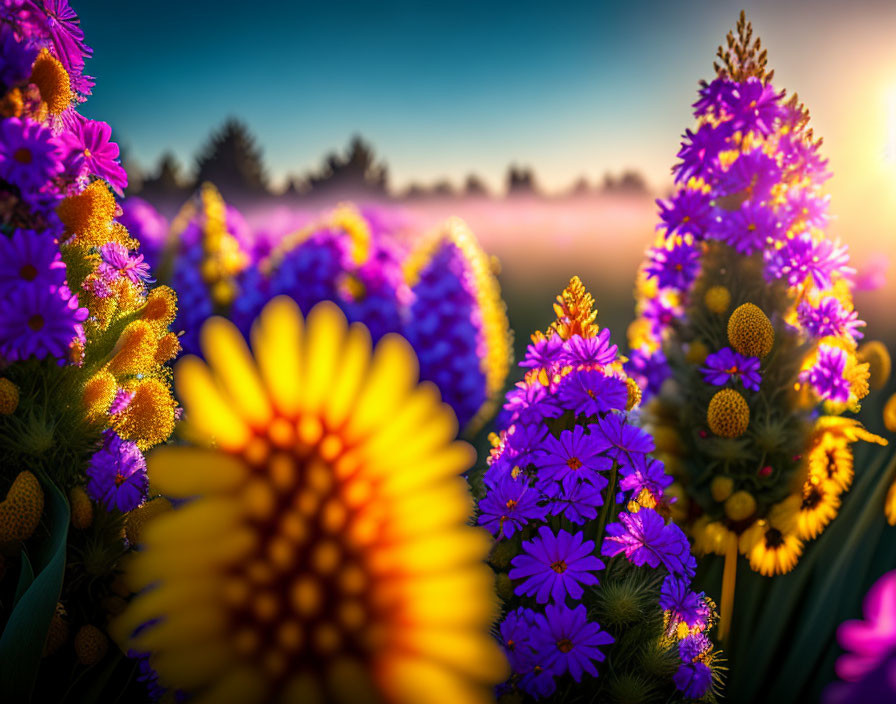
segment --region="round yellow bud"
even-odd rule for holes
[[[742,490],[740,490],[730,495],[725,502],[725,512],[728,518],[734,521],[739,521],[747,519],[755,513],[757,506],[755,499],[751,494]]]
[[[722,314],[728,311],[731,299],[730,291],[725,286],[717,285],[709,288],[704,295],[704,302],[708,310],[717,314]]]
[[[668,453],[672,455],[678,455],[682,453],[684,449],[680,438],[677,432],[673,427],[666,425],[658,425],[651,431],[654,438],[656,449],[659,451]]]
[[[108,639],[104,633],[94,625],[86,624],[80,628],[75,637],[74,646],[77,658],[80,663],[89,666],[96,664],[104,657],[108,649]]]
[[[13,382],[6,378],[0,379],[0,415],[12,415],[18,406],[20,396],[18,387]]]
[[[896,433],[896,393],[889,398],[889,399],[885,405],[883,413],[883,417],[885,426],[890,432]]]
[[[696,340],[689,344],[685,358],[688,363],[695,364],[702,364],[710,352],[706,344],[699,340]]]
[[[39,482],[35,475],[29,471],[23,469],[17,476],[10,487],[7,496],[0,504],[0,545],[14,546],[30,537],[39,523],[44,507],[44,494]]]
[[[890,376],[892,367],[891,358],[887,348],[881,341],[872,340],[865,343],[858,348],[856,355],[859,363],[869,363],[869,374],[868,383],[871,389],[878,390],[884,387]]]
[[[750,414],[749,407],[741,394],[732,389],[722,389],[715,394],[711,400],[707,412],[707,422],[710,429],[713,433],[721,437],[732,438],[740,437],[746,430],[749,424]]]
[[[721,503],[726,501],[732,494],[734,487],[734,482],[732,478],[728,476],[721,475],[713,478],[710,487],[710,491],[712,496],[715,501]]]
[[[734,310],[729,319],[727,329],[729,343],[739,353],[746,356],[763,358],[770,352],[773,346],[775,337],[774,329],[769,319],[761,309],[752,303],[745,303]]]

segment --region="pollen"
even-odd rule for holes
[[[141,318],[161,330],[166,330],[176,317],[177,311],[177,295],[169,286],[159,286],[150,291],[145,304],[141,312]]]
[[[750,357],[764,357],[771,351],[775,337],[774,329],[769,319],[759,307],[751,303],[745,303],[734,310],[728,321],[727,333],[729,342],[734,349],[741,354]]]
[[[635,408],[640,404],[642,397],[642,391],[640,387],[634,379],[627,377],[626,379],[627,395],[626,410],[631,410]]]
[[[114,426],[117,433],[124,439],[134,441],[142,451],[166,440],[174,430],[176,404],[166,383],[160,379],[150,377],[129,384],[124,388],[134,392],[134,396],[127,408],[116,416]]]
[[[168,332],[159,339],[155,355],[155,363],[160,365],[175,358],[181,352],[182,348],[178,336],[174,333]]]
[[[108,369],[103,369],[92,376],[85,384],[82,394],[82,402],[88,418],[94,420],[98,419],[107,413],[115,397],[118,385],[114,376]]]
[[[158,346],[157,333],[153,326],[143,320],[136,320],[127,325],[119,338],[114,355],[109,365],[110,371],[117,376],[147,373],[156,365],[155,358]]]
[[[588,292],[578,276],[573,276],[568,285],[561,294],[557,296],[557,301],[553,307],[558,319],[551,327],[564,339],[568,339],[575,335],[583,337],[592,337],[598,334],[600,328],[594,322],[598,314],[593,297]]]
[[[0,415],[10,415],[15,412],[18,406],[20,397],[19,389],[12,381],[7,378],[0,378]]]
[[[49,113],[57,116],[70,106],[72,99],[72,94],[69,75],[60,61],[50,54],[47,48],[43,48],[33,64],[30,82],[38,87],[42,101],[46,103]]]
[[[704,302],[708,310],[717,314],[724,314],[728,310],[731,300],[731,294],[727,287],[719,285],[709,287],[704,296]]]
[[[733,438],[740,437],[747,429],[750,419],[750,413],[748,405],[742,395],[733,389],[722,389],[715,394],[711,400],[707,412],[707,422],[711,431],[720,437]]]
[[[57,214],[64,225],[68,236],[76,235],[76,243],[85,246],[98,246],[108,241],[110,228],[116,209],[115,198],[103,180],[97,180],[88,185],[81,193],[67,197],[58,205]]]

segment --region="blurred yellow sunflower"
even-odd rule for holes
[[[306,323],[294,301],[280,296],[267,305],[252,328],[252,354],[234,326],[219,317],[208,320],[201,333],[207,363],[189,356],[177,365],[175,382],[185,407],[188,435],[196,446],[160,448],[148,461],[152,485],[171,498],[197,498],[148,522],[142,532],[143,548],[129,566],[128,579],[138,594],[114,626],[115,636],[135,649],[148,652],[162,684],[191,693],[201,702],[476,702],[491,699],[491,686],[507,677],[504,657],[489,631],[497,612],[490,572],[482,561],[490,545],[486,533],[467,525],[472,503],[462,473],[474,460],[471,447],[455,440],[458,424],[432,384],[417,384],[417,361],[411,348],[400,336],[386,335],[372,352],[369,331],[359,323],[349,326],[335,304],[321,303],[310,312]]]

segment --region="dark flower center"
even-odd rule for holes
[[[576,457],[572,457],[567,460],[567,464],[571,470],[576,470],[582,467],[582,462]]]
[[[20,268],[19,274],[21,278],[27,281],[33,281],[37,276],[38,272],[36,268],[31,264],[25,264]]]
[[[814,509],[821,501],[822,496],[817,487],[813,486],[807,495],[802,498],[801,509]]]
[[[837,465],[835,457],[835,453],[832,451],[827,451],[827,465],[826,467],[829,477],[833,477],[837,472]]]
[[[748,225],[747,229],[751,232],[756,230],[757,229],[757,225],[754,223],[752,223]]]
[[[506,508],[509,510],[513,510],[517,504],[517,501],[512,499],[508,499],[506,503]]]
[[[114,478],[114,482],[117,488],[118,487],[119,487],[124,483],[125,479],[124,475],[120,472],[117,472]]]
[[[13,152],[13,159],[19,163],[24,164],[30,164],[32,161],[32,155],[29,149],[22,147]]]
[[[564,653],[568,653],[573,647],[573,644],[571,640],[565,638],[557,641],[557,646],[560,651]]]
[[[689,215],[685,215],[682,219],[681,223],[686,223],[690,222],[691,219]]]
[[[735,374],[739,371],[736,365],[734,365],[725,370],[727,374]]]
[[[34,331],[40,331],[44,326],[44,317],[38,314],[34,314],[28,319],[27,324],[30,329]]]
[[[784,544],[783,534],[775,528],[772,528],[767,531],[765,537],[767,548],[774,549]]]
[[[558,561],[551,564],[551,569],[558,573],[562,573],[566,571],[567,565],[562,559]]]

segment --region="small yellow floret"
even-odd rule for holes
[[[883,388],[890,376],[892,367],[891,358],[887,348],[881,341],[872,340],[865,343],[858,348],[856,355],[859,363],[868,363],[870,375],[868,381],[871,389],[877,390]]]
[[[155,364],[155,357],[158,343],[156,329],[149,323],[143,320],[136,320],[127,325],[123,331],[116,345],[116,351],[109,365],[110,372],[118,376],[148,373]]]
[[[84,488],[80,486],[74,486],[69,493],[69,497],[71,509],[71,522],[74,527],[80,530],[84,530],[90,526],[93,520],[93,505],[88,496]]]
[[[734,482],[732,478],[728,476],[720,475],[713,478],[710,487],[711,494],[714,500],[721,503],[727,500],[732,494],[734,487]]]
[[[88,418],[94,420],[99,418],[106,413],[114,400],[118,385],[114,375],[107,370],[103,369],[90,378],[85,384],[82,394],[82,401]]]
[[[728,321],[727,331],[729,342],[736,351],[745,356],[763,358],[771,351],[775,337],[774,329],[769,319],[761,309],[752,303],[745,303],[734,310]]]
[[[71,105],[72,95],[69,75],[60,61],[45,48],[40,53],[33,64],[30,82],[36,85],[39,89],[42,101],[46,103],[50,114],[57,115],[61,113]]]
[[[717,285],[709,288],[704,295],[704,302],[708,310],[717,314],[721,314],[726,313],[730,305],[731,297],[729,290],[725,286]]]
[[[755,498],[748,492],[743,490],[739,490],[730,495],[725,502],[725,513],[732,521],[741,521],[747,519],[755,513],[757,506]]]
[[[156,349],[155,360],[156,364],[162,364],[175,358],[181,351],[181,345],[178,336],[174,333],[168,332],[159,341]]]
[[[24,469],[18,475],[11,485],[6,498],[0,504],[0,546],[14,546],[32,535],[40,520],[44,505],[44,494],[39,482],[33,473]]]
[[[160,330],[166,330],[176,317],[177,311],[177,295],[169,286],[158,286],[150,291],[147,297],[146,302],[141,312],[141,318]]]
[[[110,226],[116,211],[116,203],[113,195],[104,181],[98,180],[88,185],[81,193],[65,198],[57,208],[57,214],[65,226],[67,235],[76,235],[76,242],[83,246],[99,246],[109,240]]]
[[[18,387],[12,381],[7,378],[0,378],[0,415],[10,415],[15,412],[18,406],[20,396]]]
[[[626,383],[628,395],[627,397],[626,410],[631,410],[640,404],[642,397],[642,392],[637,383],[631,377],[626,377]]]
[[[134,396],[127,408],[115,417],[114,426],[117,433],[124,439],[133,440],[142,451],[168,439],[174,429],[176,404],[171,395],[169,387],[163,380],[151,377],[129,383],[125,388],[134,392]]]
[[[732,389],[722,389],[715,394],[711,400],[707,412],[707,423],[711,431],[720,437],[734,438],[741,437],[749,425],[750,415],[749,407],[741,394]]]

